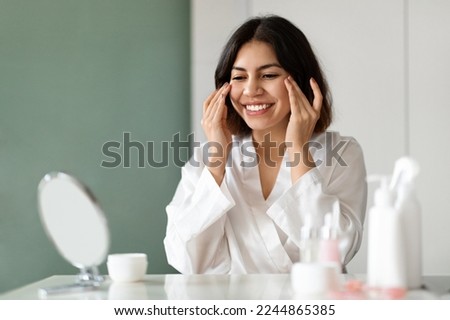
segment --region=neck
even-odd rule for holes
[[[258,148],[275,147],[273,146],[278,147],[279,146],[285,142],[285,131],[282,132],[273,130],[268,130],[266,131],[253,131],[252,133],[252,137],[253,141]]]
[[[282,158],[285,152],[285,134],[278,134],[274,131],[261,132],[259,131],[257,132],[253,132],[252,135],[253,142],[257,153],[264,158],[269,157],[273,160],[280,159]]]

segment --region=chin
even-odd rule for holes
[[[251,130],[254,131],[265,131],[270,129],[270,126],[264,124],[252,122],[253,121],[246,121],[246,123]]]

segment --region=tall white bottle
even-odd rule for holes
[[[405,261],[403,249],[404,245],[400,215],[394,207],[395,199],[395,194],[393,190],[389,188],[388,177],[370,176],[368,181],[381,180],[381,186],[375,191],[374,200],[374,206],[369,210],[368,217],[368,252],[367,275],[367,284],[369,288],[376,289],[406,289]]]
[[[416,161],[408,157],[402,157],[396,161],[393,177],[391,183],[391,188],[397,189],[397,199],[395,204],[395,208],[399,213],[404,235],[404,246],[406,270],[406,281],[408,289],[416,289],[421,287],[422,283],[422,243],[421,220],[421,207],[416,194],[414,186],[415,179],[420,170]]]

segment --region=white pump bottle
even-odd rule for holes
[[[390,188],[397,191],[397,199],[395,203],[395,207],[400,216],[400,220],[403,228],[404,245],[407,287],[410,289],[416,289],[421,287],[422,283],[422,256],[421,223],[421,207],[415,192],[414,181],[419,172],[420,168],[416,161],[409,157],[402,157],[396,161]]]
[[[389,187],[388,176],[370,176],[367,181],[381,181],[381,185],[375,192],[374,206],[370,209],[368,219],[368,243],[367,284],[369,288],[376,289],[406,289],[405,261],[403,250],[404,246],[400,216],[394,207],[395,199],[395,192]]]

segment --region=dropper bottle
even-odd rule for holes
[[[321,229],[320,239],[319,246],[319,262],[332,263],[336,264],[338,270],[342,270],[341,259],[339,247],[338,227],[340,210],[339,209],[339,202],[336,201],[333,206],[333,212],[325,214],[324,219],[324,223]]]
[[[340,290],[340,282],[339,271],[335,264],[325,263],[318,260],[320,235],[320,229],[322,216],[306,213],[303,217],[303,225],[300,231],[300,241],[299,245],[300,253],[300,261],[293,264],[291,271],[291,284],[294,290],[296,297],[302,299],[306,297],[310,298],[319,299],[324,298]]]
[[[300,234],[301,238],[300,245],[300,261],[309,263],[313,262],[317,262],[318,258],[318,229],[314,222],[313,216],[310,212],[304,215],[304,223],[301,229]]]

